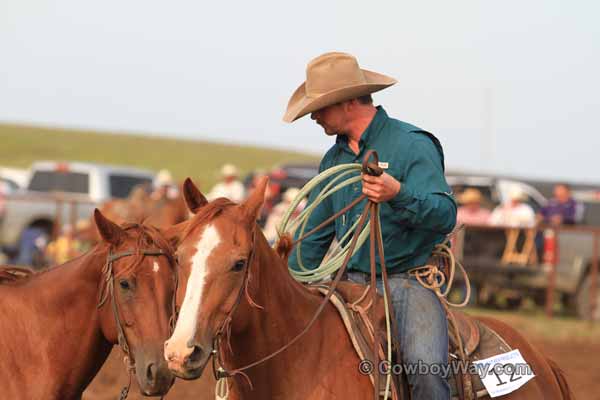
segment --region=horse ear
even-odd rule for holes
[[[259,215],[262,206],[263,206],[265,199],[266,190],[268,186],[269,180],[268,176],[263,176],[258,182],[252,192],[246,200],[241,206],[247,219],[252,223],[256,221]]]
[[[208,202],[204,195],[203,195],[189,177],[187,177],[183,185],[183,193],[186,204],[189,210],[194,214],[198,212],[200,208],[207,204]]]
[[[97,209],[94,209],[94,218],[96,226],[100,235],[104,241],[114,245],[118,245],[121,241],[125,233],[123,229],[108,219]]]

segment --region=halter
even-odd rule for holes
[[[127,398],[131,384],[131,375],[135,373],[135,360],[132,355],[123,327],[119,314],[114,291],[114,278],[113,263],[118,260],[125,257],[137,255],[148,256],[167,256],[167,253],[159,249],[140,250],[139,251],[129,250],[114,254],[110,250],[109,252],[106,263],[102,270],[106,288],[96,308],[101,308],[105,303],[110,295],[112,306],[112,310],[116,325],[118,334],[118,344],[125,355],[124,360],[129,377],[129,382],[121,391],[119,400],[123,400]],[[175,269],[174,274],[175,291],[172,300],[172,313],[169,322],[170,334],[174,329],[176,321],[176,293],[178,285],[178,275]]]

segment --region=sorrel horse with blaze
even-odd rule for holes
[[[103,241],[81,257],[39,273],[9,279],[5,276],[0,287],[0,397],[13,400],[52,399],[60,400],[79,399],[86,387],[97,373],[121,335],[121,346],[127,350],[130,366],[135,374],[141,391],[146,395],[164,395],[175,380],[163,358],[163,342],[169,335],[176,278],[172,248],[157,229],[135,224],[121,228],[104,217],[97,209],[93,217]]]
[[[263,200],[267,180],[262,181],[248,200],[239,206],[221,198],[209,203],[188,179],[184,191],[188,206],[195,216],[188,221],[173,227],[166,235],[176,243],[180,275],[179,298],[183,299],[175,331],[165,344],[165,356],[174,374],[185,379],[195,379],[201,375],[214,351],[218,352],[225,369],[234,371],[275,352],[295,337],[309,322],[322,301],[322,296],[298,283],[289,273],[286,260],[270,247],[255,222]],[[369,399],[373,397],[372,385],[368,377],[359,372],[359,359],[340,318],[333,306],[328,305],[313,327],[297,342],[283,352],[265,362],[248,369],[230,379],[230,399]],[[496,320],[486,318],[485,322],[503,337],[512,348],[519,350],[537,376],[517,391],[502,397],[506,399],[570,399],[570,391],[560,370],[535,349],[514,329]],[[214,341],[220,333],[225,333],[225,343]]]

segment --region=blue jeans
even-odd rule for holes
[[[415,278],[406,273],[387,276],[391,293],[392,304],[397,324],[400,344],[404,364],[448,365],[448,334],[447,319],[442,305],[434,292],[421,286]],[[450,388],[446,378],[441,374],[437,375],[416,373],[406,376],[411,387],[412,399],[417,400],[450,400]],[[370,279],[367,274],[356,272],[349,272],[348,276],[351,281],[362,284],[369,284]],[[383,293],[383,282],[378,276],[377,281],[377,288],[379,293]]]

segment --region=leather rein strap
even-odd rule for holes
[[[242,367],[231,370],[224,369],[221,356],[220,339],[223,334],[229,335],[228,329],[235,311],[241,301],[243,292],[247,291],[247,287],[251,265],[254,257],[252,252],[249,259],[242,284],[235,303],[217,332],[213,346],[213,372],[217,380],[237,375],[241,375],[250,381],[244,371],[261,364],[275,357],[290,347],[309,331],[319,318],[346,272],[350,260],[356,247],[359,235],[369,217],[370,219],[370,262],[371,276],[370,293],[374,305],[377,297],[376,284],[377,271],[375,253],[379,255],[382,276],[387,304],[391,304],[390,292],[388,282],[379,217],[379,204],[369,200],[362,213],[351,240],[350,246],[342,265],[338,270],[328,290],[315,313],[304,329],[289,342],[274,352],[256,361]],[[372,307],[370,315],[372,323],[375,329],[372,355],[375,374],[374,379],[374,400],[379,399],[379,382],[378,363],[379,335],[375,318],[375,311],[376,307]],[[377,153],[373,150],[369,150],[365,155],[362,166],[362,173],[377,176],[383,175],[384,170],[379,167]],[[295,245],[325,226],[331,223],[337,218],[367,198],[363,193],[358,198],[294,242]],[[394,318],[392,318],[392,338],[397,338]],[[219,367],[215,366],[218,361]]]
[[[147,256],[158,256],[167,255],[164,251],[158,249],[154,250],[142,250],[138,252],[131,250],[127,250],[123,252],[114,254],[110,251],[102,271],[106,284],[106,288],[97,308],[101,308],[106,302],[109,296],[111,300],[111,306],[117,329],[118,337],[118,344],[125,355],[124,360],[129,377],[129,382],[121,391],[119,400],[125,400],[129,394],[131,383],[131,375],[135,373],[135,360],[132,355],[124,330],[118,309],[114,289],[114,276],[113,263],[121,258],[138,255]],[[174,274],[175,290],[172,302],[172,314],[169,322],[171,334],[173,332],[176,319],[176,305],[175,301],[178,282],[177,270]]]

